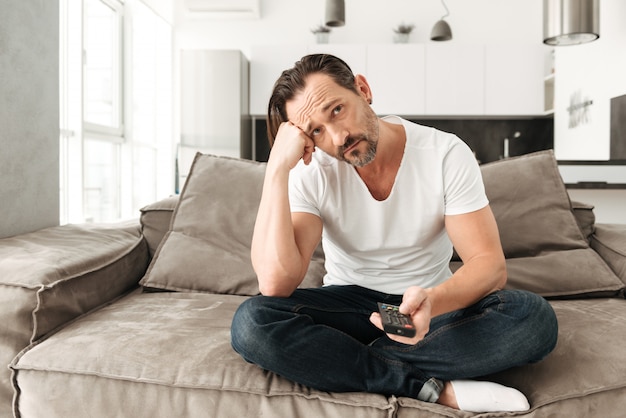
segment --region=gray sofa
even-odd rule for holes
[[[591,206],[570,202],[551,151],[486,164],[481,167],[490,201],[498,222],[508,265],[508,287],[531,290],[549,299],[559,317],[559,340],[555,351],[540,363],[501,372],[487,378],[520,389],[529,399],[532,409],[523,413],[474,414],[406,398],[363,393],[326,393],[298,385],[243,361],[230,347],[229,325],[236,306],[259,290],[249,260],[249,246],[265,166],[261,163],[198,154],[180,198],[169,198],[143,208],[139,223],[100,226],[66,225],[0,240],[0,361],[7,366],[0,374],[0,416],[35,417],[425,417],[517,416],[618,417],[626,410],[626,249],[626,225],[595,225]],[[324,270],[322,248],[318,248],[303,286],[319,286]],[[461,262],[453,256],[453,269]]]

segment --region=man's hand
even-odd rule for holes
[[[299,128],[290,122],[283,122],[279,127],[270,155],[271,160],[280,162],[290,169],[294,168],[301,158],[305,164],[310,164],[315,147],[313,140],[308,136]]]
[[[404,344],[413,345],[422,340],[429,330],[432,306],[428,293],[425,289],[415,286],[411,286],[405,293],[401,304],[399,308],[400,312],[411,317],[416,330],[416,335],[411,338],[403,337],[392,334],[387,334],[390,339]],[[379,312],[374,312],[370,317],[370,321],[377,327],[383,331],[383,328]]]

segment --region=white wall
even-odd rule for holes
[[[610,98],[626,94],[626,29],[626,0],[601,0],[600,5],[600,38],[596,41],[583,45],[555,48],[555,154],[559,160],[608,160],[610,148]],[[571,106],[572,94],[580,92],[581,98],[593,101],[586,114],[586,121],[574,127],[570,127],[570,114],[567,109]]]
[[[286,45],[315,43],[315,37],[309,30],[323,21],[325,0],[260,0],[260,17],[255,19],[216,19],[191,15],[184,7],[184,0],[175,0],[175,49],[239,49],[249,56],[252,45]],[[541,44],[543,37],[543,0],[446,0],[451,15],[446,18],[454,32],[451,43],[468,44]],[[626,47],[626,0],[601,0],[601,39],[591,44],[557,49],[557,62],[568,54],[575,57],[574,62],[557,67],[557,93],[564,80],[572,78],[568,74],[575,73],[576,82],[593,87],[601,81],[604,98],[626,93]],[[346,0],[346,26],[332,29],[329,43],[352,44],[391,43],[393,38],[393,27],[401,23],[417,25],[409,41],[416,43],[428,43],[431,28],[445,11],[439,0]],[[596,216],[599,222],[626,223],[624,192],[618,191],[573,193],[578,199],[596,205]],[[597,152],[597,147],[608,142],[608,126],[604,134],[590,136],[584,141],[590,141],[591,154]],[[565,110],[558,102],[554,118],[561,123]],[[564,159],[558,152],[566,149],[561,141],[556,147],[557,157]],[[582,152],[588,157],[590,153],[585,147]],[[552,49],[546,46],[546,56]],[[602,115],[603,120],[608,120],[606,115]]]
[[[158,15],[162,17],[167,23],[174,24],[174,8],[176,0],[140,0],[150,8]]]
[[[178,48],[240,49],[248,56],[252,45],[308,44],[316,41],[310,29],[323,22],[325,0],[260,0],[260,19],[214,19],[203,17],[195,17],[186,11],[183,0],[175,0],[176,32]],[[453,30],[453,42],[464,43],[542,43],[542,0],[446,0],[451,15],[446,18]],[[439,0],[346,0],[346,26],[333,28],[330,37],[330,43],[391,43],[394,33],[392,29],[400,23],[415,24],[415,28],[411,35],[410,42],[424,43],[430,42],[429,37],[433,25],[446,12]]]
[[[555,48],[555,155],[559,160],[608,160],[610,153],[610,98],[626,94],[626,25],[626,2],[622,0],[600,0],[600,39],[591,43],[578,46]],[[569,193],[572,199],[593,204],[597,222],[626,224],[626,190],[604,190],[570,189]],[[571,95],[579,90],[583,97],[594,101],[589,108],[587,122],[574,127],[569,127],[570,115],[567,109],[571,104]],[[574,173],[579,181],[594,180],[592,171],[579,166],[562,166]],[[621,184],[626,176],[626,166],[613,166],[614,171]]]
[[[59,12],[58,0],[7,0],[2,2],[0,19],[0,238],[59,224],[59,84],[58,30]]]

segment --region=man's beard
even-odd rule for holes
[[[377,145],[377,141],[372,139],[366,135],[362,135],[357,137],[349,137],[344,145],[339,147],[335,156],[338,160],[346,162],[356,167],[362,167],[373,161],[376,155]],[[367,148],[364,153],[357,149],[354,149],[346,155],[345,150],[349,148],[358,141],[365,141],[367,144]]]
[[[362,167],[373,161],[376,155],[378,141],[379,139],[379,129],[378,118],[368,105],[364,110],[367,115],[366,128],[365,132],[357,136],[350,136],[342,146],[338,147],[337,152],[335,156],[338,160],[346,162],[356,167]],[[367,144],[367,148],[364,153],[355,148],[346,155],[344,151],[348,149],[358,141],[365,141]]]

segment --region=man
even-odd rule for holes
[[[520,391],[489,382],[467,380],[543,359],[556,345],[557,322],[547,301],[529,292],[501,290],[506,282],[506,267],[496,224],[488,203],[477,164],[469,148],[458,137],[394,117],[378,118],[371,108],[372,92],[364,76],[354,75],[346,63],[332,55],[306,55],[291,69],[284,71],[275,85],[268,109],[268,133],[273,142],[250,252],[262,295],[245,301],[236,312],[232,326],[232,346],[244,359],[299,383],[328,392],[362,391],[409,397],[476,412],[527,410],[528,402]],[[384,333],[376,302],[400,305],[400,312],[409,315],[417,331],[413,339]],[[321,238],[324,248],[327,272],[322,289],[298,289]],[[448,268],[453,246],[465,264],[453,275]]]

